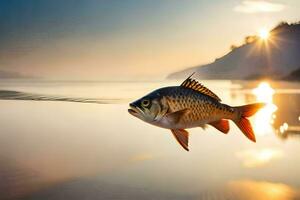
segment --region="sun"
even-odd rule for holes
[[[270,34],[269,30],[265,28],[261,28],[258,33],[259,37],[263,40],[267,40],[269,38]]]

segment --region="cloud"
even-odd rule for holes
[[[283,10],[286,6],[283,4],[277,3],[273,3],[269,1],[265,1],[247,0],[242,2],[240,2],[242,3],[234,7],[234,11],[244,13],[250,14],[255,13],[274,12],[279,12]]]

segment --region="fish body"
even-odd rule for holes
[[[221,119],[229,119],[233,118],[236,113],[234,113],[234,108],[227,105],[219,102],[215,99],[209,96],[193,90],[191,89],[178,86],[171,87],[167,87],[159,89],[153,92],[157,97],[161,96],[166,100],[164,100],[168,107],[168,113],[171,113],[187,109],[185,114],[176,122],[168,119],[168,115],[161,116],[161,120],[155,121],[154,120],[153,124],[161,127],[170,129],[175,128],[186,128],[203,127],[208,123],[213,121],[217,121]]]
[[[223,133],[228,133],[229,129],[229,124],[228,120],[234,121],[244,134],[251,140],[255,142],[255,136],[250,123],[247,118],[255,113],[259,109],[265,105],[262,103],[251,104],[243,106],[234,107],[221,103],[221,100],[218,96],[198,82],[189,77],[179,86],[166,87],[158,89],[130,104],[129,113],[142,120],[153,125],[163,128],[170,129],[178,142],[184,149],[188,150],[188,132],[184,129],[199,127],[203,128],[207,125],[210,125],[216,128]]]

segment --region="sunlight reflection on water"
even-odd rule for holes
[[[274,131],[272,124],[273,124],[273,117],[276,116],[272,114],[277,110],[277,107],[273,102],[274,89],[271,87],[269,83],[265,82],[261,82],[258,87],[254,88],[252,92],[256,97],[257,101],[266,103],[266,106],[262,109],[255,115],[254,122],[254,129],[257,134],[262,135],[272,134]]]
[[[229,182],[228,186],[231,191],[236,191],[239,197],[238,199],[249,200],[255,200],[253,199],[262,200],[289,200],[296,199],[297,197],[297,193],[294,188],[290,187],[289,185],[278,183],[253,181],[251,180],[238,180],[240,181],[235,181]]]
[[[250,149],[239,152],[236,153],[237,158],[241,159],[244,166],[247,168],[261,167],[264,166],[274,160],[279,159],[283,156],[283,151],[279,149],[271,148],[264,148],[264,149],[257,150],[259,149]]]

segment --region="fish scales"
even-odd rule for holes
[[[177,87],[171,88],[165,88],[164,95],[167,97],[169,106],[170,106],[170,111],[175,112],[184,109],[192,109],[188,114],[181,118],[181,122],[186,123],[195,123],[195,121],[202,121],[206,119],[209,120],[209,116],[213,117],[222,118],[225,116],[229,118],[232,114],[232,108],[224,104],[219,103],[214,99],[208,96],[195,91],[191,89]]]

